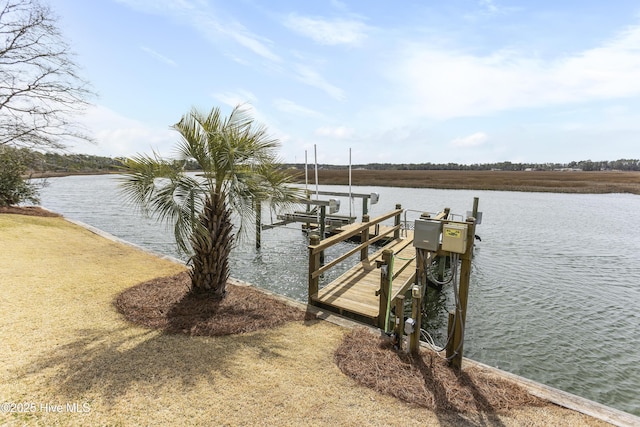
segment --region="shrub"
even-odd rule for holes
[[[0,146],[0,206],[2,207],[20,204],[24,202],[39,203],[39,199],[38,195],[39,185],[29,181],[28,177],[26,177],[27,165],[31,154],[27,151],[5,146]]]

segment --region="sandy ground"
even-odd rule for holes
[[[293,321],[275,329],[217,338],[170,335],[130,325],[113,307],[112,301],[121,290],[155,277],[171,275],[183,270],[182,266],[122,244],[105,239],[60,218],[47,218],[2,214],[0,220],[0,387],[0,425],[286,425],[405,426],[409,425],[502,426],[607,425],[602,422],[578,413],[552,405],[511,411],[505,414],[466,414],[433,412],[407,404],[358,385],[335,366],[333,356],[348,329],[325,321]]]

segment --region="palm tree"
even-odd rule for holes
[[[230,274],[229,256],[236,237],[241,235],[248,220],[253,217],[255,208],[263,201],[270,200],[273,205],[287,203],[297,197],[298,191],[287,185],[287,176],[278,166],[276,152],[279,142],[268,136],[264,127],[256,125],[245,109],[236,106],[227,118],[222,117],[220,110],[214,107],[207,116],[194,108],[172,127],[182,135],[177,150],[182,161],[163,160],[156,152],[153,156],[141,155],[123,160],[122,189],[129,199],[146,213],[173,225],[176,242],[181,251],[190,255],[191,292],[205,294],[217,298],[224,298],[226,291],[226,284]],[[196,160],[203,172],[201,176],[186,175],[184,171],[186,160]],[[231,212],[239,219],[239,230],[235,235]]]

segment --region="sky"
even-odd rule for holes
[[[180,135],[170,127],[194,107],[207,113],[216,106],[226,114],[240,104],[281,143],[278,156],[284,162],[315,162],[345,165],[352,164],[379,163],[565,163],[582,160],[640,159],[640,4],[635,0],[541,0],[519,1],[497,0],[342,0],[91,0],[41,0],[50,5],[85,77],[97,95],[81,120],[96,139],[96,144],[71,145],[72,152],[115,157],[155,152],[172,157]]]

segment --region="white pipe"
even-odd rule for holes
[[[316,200],[319,200],[318,178],[318,172],[317,153],[317,149],[315,143],[314,145],[314,152],[315,170],[315,174],[316,194]]]
[[[318,173],[317,152],[317,148],[315,143],[314,146],[314,150],[315,172],[316,194],[316,200],[319,200],[318,177]],[[317,209],[317,221],[316,223],[319,228],[320,226],[320,209]],[[322,239],[325,236],[321,236]]]
[[[305,195],[308,191],[308,175],[307,158],[307,150],[305,150]]]
[[[352,174],[351,165],[352,161],[351,156],[351,148],[349,148],[349,215],[351,218],[352,214],[352,205],[353,201],[352,194]]]

